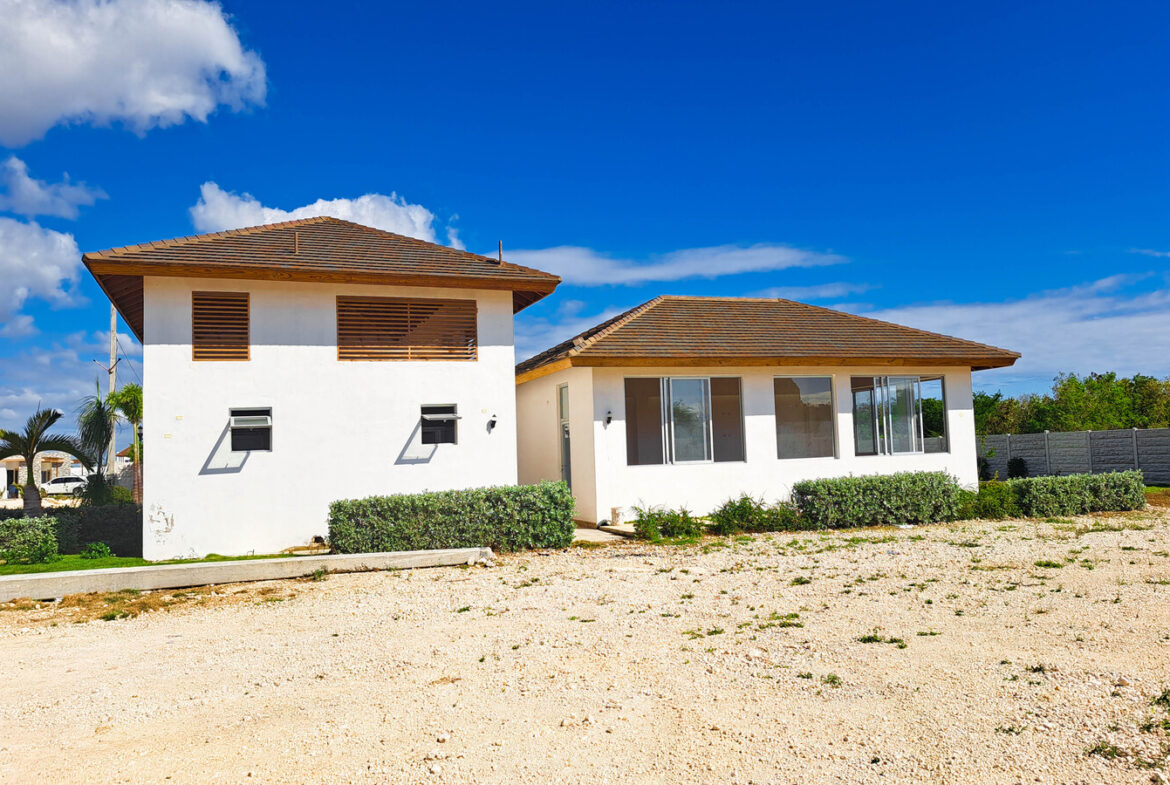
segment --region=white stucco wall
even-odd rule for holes
[[[517,386],[517,412],[525,412],[522,418],[518,416],[518,430],[519,482],[524,484],[561,479],[561,467],[559,421],[557,403],[558,389],[563,383],[569,387],[569,411],[571,482],[577,504],[574,515],[577,520],[592,523],[607,516],[598,516],[594,503],[596,498],[596,474],[594,440],[592,368],[570,368]]]
[[[581,426],[574,432],[574,478],[578,464],[577,445],[594,453],[582,458],[596,468],[592,487],[583,484],[574,488],[580,518],[609,519],[611,507],[619,507],[627,520],[634,505],[684,506],[696,514],[706,514],[731,496],[744,492],[771,500],[787,499],[795,482],[810,478],[891,473],[899,471],[940,470],[950,472],[966,487],[975,487],[978,482],[970,371],[966,368],[897,368],[896,375],[944,375],[949,445],[948,453],[883,456],[854,456],[849,377],[891,374],[891,368],[747,367],[743,368],[576,368],[520,385],[519,419],[526,422],[550,389],[568,373],[586,373],[591,377],[592,403],[591,441],[577,439]],[[624,380],[628,376],[739,376],[742,380],[746,461],[672,465],[627,466],[626,459]],[[773,388],[774,376],[832,375],[835,405],[837,457],[781,460],[777,456]],[[548,448],[536,441],[555,442],[555,431],[546,440],[534,431],[528,440],[521,438],[521,466],[544,462],[530,457]],[[612,412],[613,421],[608,427],[604,423],[607,412]],[[534,395],[524,388],[540,385]]]
[[[511,292],[149,277],[145,281],[144,410],[144,556],[149,559],[221,553],[275,552],[327,533],[327,508],[333,500],[373,495],[516,483],[517,476],[512,296]],[[475,298],[478,305],[478,360],[474,362],[342,362],[337,360],[335,297],[341,295]],[[246,362],[193,362],[191,355],[191,291],[246,291],[250,293],[251,360]],[[231,453],[227,426],[230,408],[273,408],[272,452]],[[458,444],[423,446],[417,438],[421,404],[457,404],[459,416]],[[486,423],[495,414],[498,424],[489,434]]]

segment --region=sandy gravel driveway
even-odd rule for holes
[[[1063,522],[971,523],[900,530],[743,537],[680,548],[627,543],[595,549],[503,557],[494,567],[333,576],[321,583],[275,582],[262,594],[253,586],[230,602],[181,605],[128,619],[74,623],[63,609],[0,611],[0,657],[6,676],[0,699],[0,782],[342,783],[891,782],[1150,782],[1165,773],[1170,707],[1153,702],[1170,683],[1170,515],[1165,511]]]

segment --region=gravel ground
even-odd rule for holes
[[[912,529],[741,537],[682,547],[630,543],[501,557],[494,566],[331,576],[323,582],[285,582],[215,592],[236,602],[177,605],[123,620],[76,623],[64,608],[0,611],[0,655],[7,677],[0,701],[0,782],[469,783],[752,782],[1143,783],[1166,774],[1170,709],[1153,701],[1170,683],[1170,510],[1061,522],[977,522]]]

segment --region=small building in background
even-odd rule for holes
[[[660,296],[520,363],[516,368],[520,482],[562,478],[571,484],[580,521],[590,524],[630,515],[634,506],[684,507],[705,515],[727,499],[744,493],[771,501],[789,498],[793,484],[805,479],[915,471],[945,471],[972,489],[978,480],[971,379],[972,371],[1012,365],[1019,355],[1012,351],[787,300],[773,299]]]

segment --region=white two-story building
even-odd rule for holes
[[[84,262],[144,346],[144,557],[149,558],[275,552],[325,535],[329,503],[341,498],[517,483],[513,313],[553,292],[560,279],[546,273],[336,219],[323,217],[126,247],[85,255]]]

